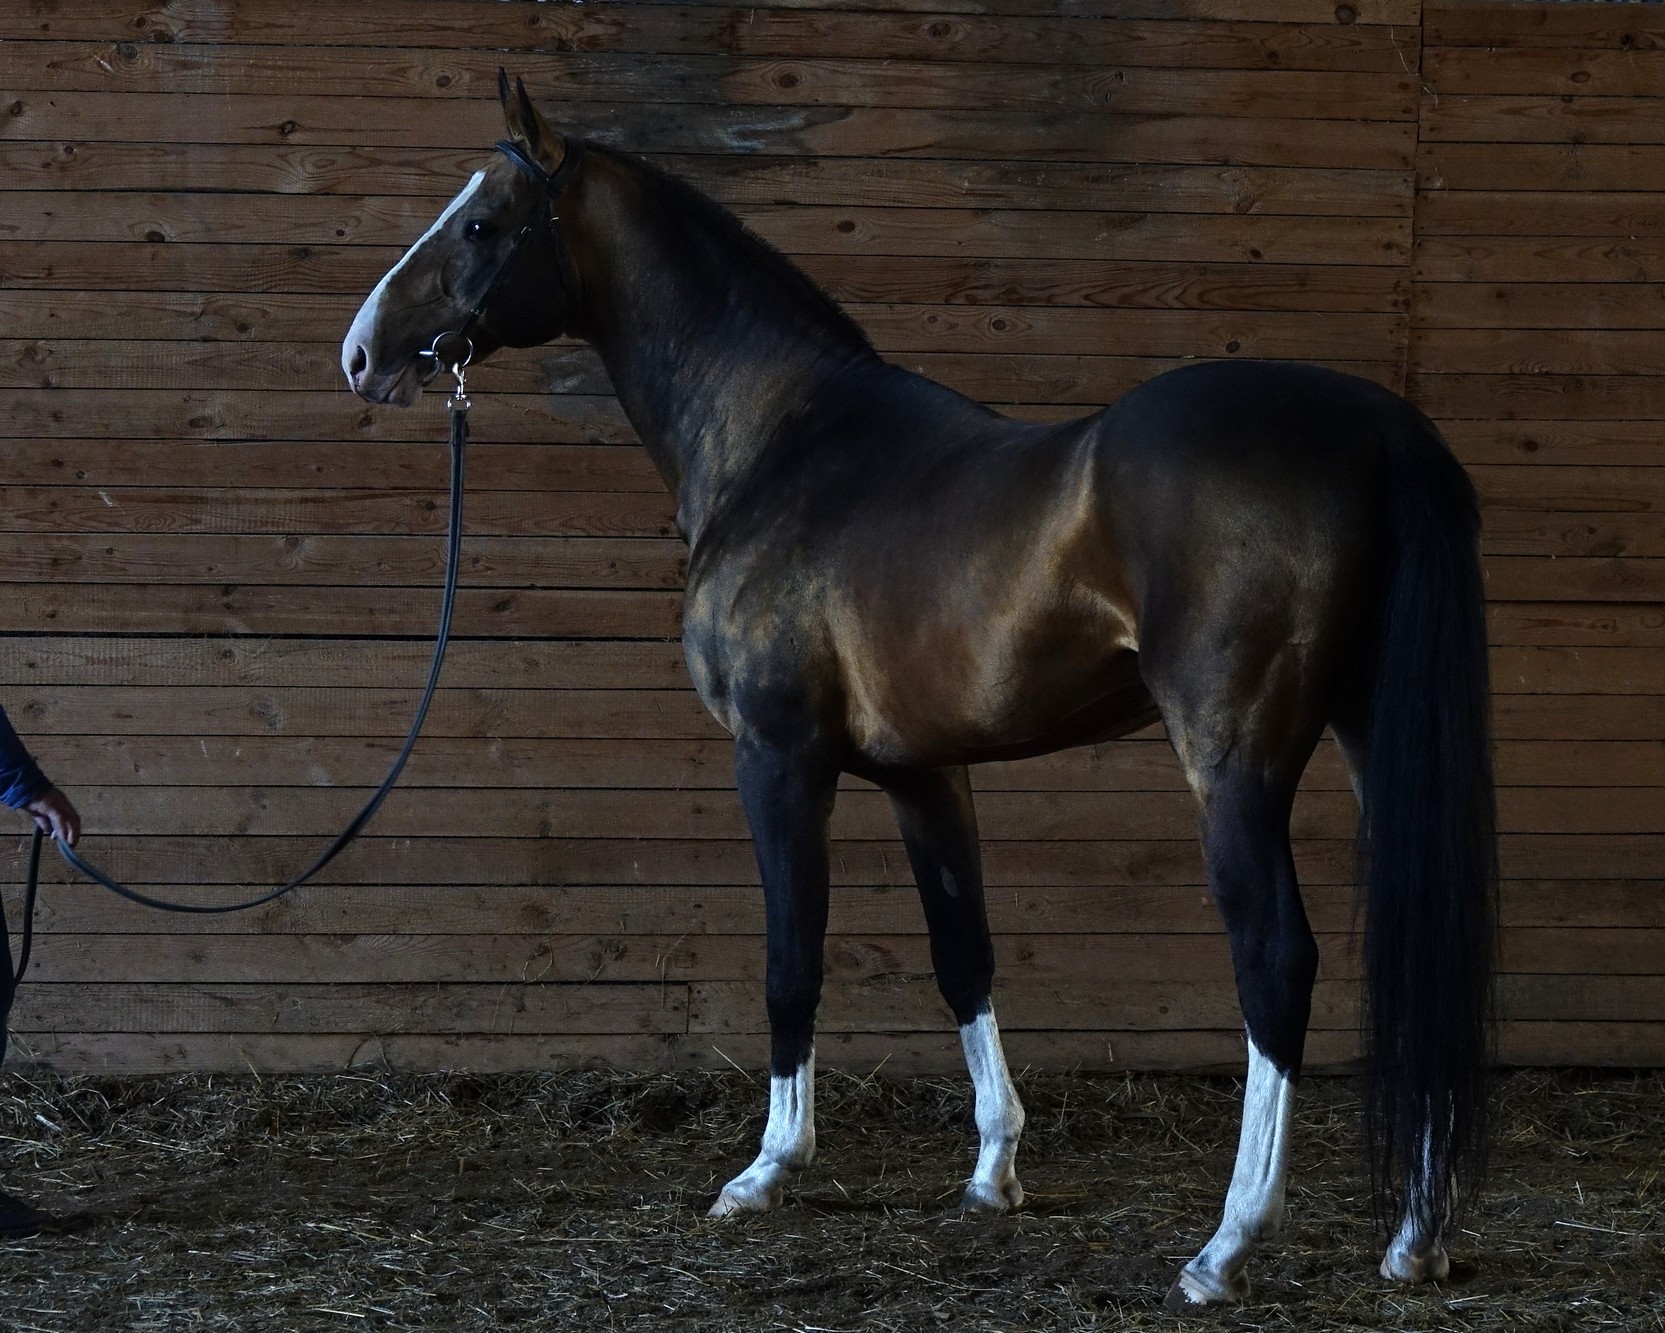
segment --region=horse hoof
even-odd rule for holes
[[[1380,1267],[1380,1275],[1391,1282],[1408,1285],[1445,1281],[1451,1274],[1451,1264],[1443,1247],[1437,1245],[1420,1254],[1394,1247],[1388,1251]]]
[[[1226,1280],[1196,1274],[1188,1269],[1183,1269],[1162,1302],[1169,1313],[1194,1315],[1216,1313],[1244,1302],[1249,1294],[1249,1284],[1246,1276],[1240,1274],[1234,1279]]]
[[[1021,1184],[1014,1178],[1000,1187],[991,1183],[974,1181],[968,1184],[960,1202],[959,1209],[962,1213],[984,1215],[1001,1215],[1021,1207],[1024,1199],[1024,1194]]]
[[[708,1218],[722,1218],[751,1213],[763,1213],[771,1211],[780,1206],[784,1198],[784,1191],[779,1187],[757,1189],[732,1182],[721,1193],[707,1213]]]

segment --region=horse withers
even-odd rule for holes
[[[1024,1114],[1007,1069],[991,998],[993,966],[968,765],[1105,741],[1161,719],[1198,803],[1209,882],[1227,928],[1247,1035],[1248,1073],[1238,1154],[1218,1232],[1177,1277],[1169,1304],[1185,1309],[1243,1300],[1248,1257],[1281,1221],[1291,1117],[1318,957],[1295,877],[1288,826],[1298,780],[1326,725],[1341,743],[1359,801],[1372,1171],[1397,1191],[1398,1220],[1381,1271],[1402,1282],[1445,1277],[1444,1234],[1472,1186],[1484,1142],[1496,858],[1477,504],[1469,481],[1426,417],[1379,385],[1308,364],[1204,362],[1159,376],[1093,416],[1057,425],[1017,422],[879,358],[859,328],[783,257],[696,190],[641,161],[558,132],[502,80],[508,139],[370,294],[345,339],[342,364],[353,390],[370,401],[410,405],[436,372],[435,336],[462,329],[476,358],[570,333],[596,347],[631,423],[672,492],[690,552],[683,628],[686,662],[699,695],[735,739],[735,769],[765,892],[772,1091],[760,1154],[715,1200],[713,1215],[772,1209],[814,1153],[814,1019],[822,983],[829,877],[828,822],[841,772],[871,780],[891,797],[924,907],[939,987],[958,1024],[973,1084],[981,1151],[963,1198],[967,1209],[1002,1212],[1023,1200],[1014,1162]]]

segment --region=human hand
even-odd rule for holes
[[[70,800],[57,787],[52,787],[22,808],[33,818],[36,826],[70,846],[74,846],[79,835],[81,821],[78,812]]]

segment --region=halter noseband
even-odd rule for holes
[[[554,172],[547,172],[520,144],[504,138],[493,145],[500,152],[539,188],[544,198],[544,223],[554,255],[563,296],[570,304],[576,293],[576,279],[567,249],[558,226],[556,207],[560,193],[580,163],[583,153],[582,142],[569,139],[563,160]],[[535,229],[536,213],[522,227],[489,283],[458,329],[439,333],[425,353],[456,374],[469,364],[474,352],[470,332],[497,294],[522,247]],[[443,355],[439,349],[448,339],[461,344],[460,353],[455,357]]]

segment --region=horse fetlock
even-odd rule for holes
[[[987,1179],[976,1177],[969,1181],[960,1202],[960,1211],[967,1213],[999,1215],[1020,1208],[1024,1200],[1024,1191],[1015,1173],[1009,1171],[1004,1179]]]
[[[1280,1200],[1262,1215],[1247,1223],[1244,1229],[1247,1242],[1252,1246],[1258,1246],[1277,1237],[1283,1227],[1285,1212],[1283,1202]]]
[[[816,1153],[816,1139],[813,1127],[800,1122],[779,1127],[769,1126],[763,1137],[759,1162],[770,1161],[787,1171],[799,1171],[810,1165]]]

